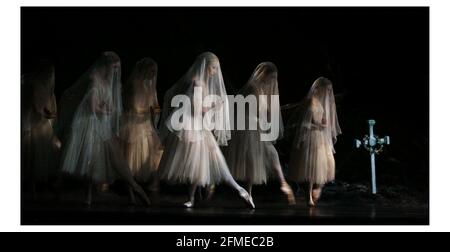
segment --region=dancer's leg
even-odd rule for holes
[[[252,195],[252,191],[253,183],[250,179],[248,182],[247,180],[247,191],[250,195],[251,196]]]
[[[309,182],[308,181],[307,188],[307,202],[308,206],[315,206],[315,205],[312,194],[313,188],[313,183]]]
[[[295,203],[295,197],[293,192],[291,188],[287,182],[282,171],[281,165],[280,163],[278,154],[275,148],[272,143],[268,143],[265,145],[266,151],[265,155],[270,158],[270,160],[272,164],[272,168],[274,169],[279,181],[281,186],[280,189],[286,196],[290,205],[296,204]]]
[[[317,203],[321,196],[322,188],[323,186],[318,184],[314,184],[312,192],[312,197],[315,203]]]
[[[125,160],[125,157],[123,157],[122,153],[119,149],[119,144],[117,140],[113,139],[106,143],[113,163],[113,166],[122,179],[124,179],[138,194],[149,206],[150,202],[145,192],[142,188],[134,179],[130,169],[129,169],[128,165]]]
[[[211,199],[215,191],[215,186],[214,184],[210,184],[209,186],[208,184],[206,191],[207,189],[207,194],[206,199],[209,200]]]
[[[188,201],[185,203],[184,204],[185,207],[190,208],[194,207],[195,197],[195,193],[197,189],[198,185],[196,183],[192,183],[189,189],[189,201]]]
[[[227,173],[227,174],[224,180],[226,184],[234,189],[238,192],[240,196],[247,204],[251,209],[255,208],[251,195],[234,180],[230,173]]]

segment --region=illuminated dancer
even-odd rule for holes
[[[331,81],[323,77],[319,77],[313,84],[298,113],[300,120],[297,125],[296,135],[294,140],[290,158],[288,177],[292,180],[298,182],[305,183],[307,188],[307,204],[314,207],[320,197],[322,187],[326,183],[335,179],[335,173],[334,146],[341,131],[338,121],[334,96]]]
[[[195,202],[195,193],[198,187],[211,185],[223,182],[235,189],[250,207],[255,208],[252,199],[245,189],[239,186],[232,177],[230,173],[224,157],[218,145],[226,145],[230,137],[229,124],[228,101],[218,58],[214,54],[207,52],[199,55],[189,70],[165,95],[165,103],[163,111],[163,128],[161,129],[164,148],[164,152],[160,164],[160,174],[162,179],[178,183],[187,183],[191,185],[189,191],[189,201],[183,204],[187,207],[193,207]],[[199,130],[189,123],[187,128],[175,129],[173,123],[179,120],[180,113],[183,122],[193,121],[195,123],[198,118],[193,115],[198,111],[201,117],[214,114],[214,129],[204,128],[204,126],[211,127],[212,121],[201,124]],[[182,113],[187,107],[174,108],[171,105],[179,95],[184,95],[193,105],[188,107],[191,112]],[[218,99],[206,106],[204,98],[213,95]]]

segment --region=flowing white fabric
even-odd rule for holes
[[[137,63],[129,79],[124,87],[123,97],[124,99],[124,112],[121,119],[120,136],[123,146],[124,155],[130,169],[135,179],[140,182],[148,182],[150,178],[158,168],[162,152],[162,146],[157,132],[155,128],[155,119],[159,109],[156,90],[157,74],[157,66],[156,62],[149,58],[144,58]]]
[[[110,182],[117,177],[117,173],[113,167],[112,161],[113,159],[111,150],[108,146],[110,140],[117,136],[119,132],[119,119],[122,112],[120,59],[114,52],[103,52],[100,57],[93,65],[74,85],[64,92],[61,101],[61,108],[66,109],[60,113],[64,119],[60,125],[65,126],[70,125],[69,130],[65,131],[68,135],[62,160],[62,171],[67,173],[84,177],[96,182]],[[70,115],[74,108],[76,108],[74,114]]]
[[[32,179],[36,181],[46,182],[51,177],[56,174],[59,150],[59,141],[56,136],[53,129],[52,120],[55,120],[57,113],[56,101],[54,93],[55,81],[55,71],[53,66],[47,62],[41,62],[34,72],[22,76],[22,90],[23,94],[22,101],[22,153],[22,162],[26,179]]]
[[[201,89],[203,98],[209,95],[215,95],[220,97],[222,102],[221,104],[216,104],[213,107],[219,117],[214,118],[214,122],[218,124],[220,122],[220,129],[215,129],[213,132],[219,145],[227,145],[227,141],[231,138],[230,128],[229,111],[227,95],[222,75],[219,61],[216,55],[210,52],[206,52],[199,55],[186,74],[171,87],[166,93],[164,97],[164,107],[162,113],[161,133],[161,137],[163,141],[171,129],[169,118],[174,114],[172,113],[179,109],[171,107],[172,98],[181,94],[188,96],[191,101],[191,105],[194,106],[194,102],[198,102],[194,98],[194,88],[196,87]],[[193,107],[191,111],[195,111]]]
[[[289,179],[296,181],[303,182],[305,181],[316,184],[322,184],[334,180],[335,176],[334,145],[337,139],[337,136],[341,134],[341,130],[339,125],[333,91],[331,81],[323,77],[319,77],[313,84],[305,100],[302,102],[303,106],[297,113],[301,113],[291,153],[289,169]]]
[[[161,131],[163,136],[164,150],[160,165],[160,174],[161,178],[169,181],[181,183],[188,183],[200,185],[216,184],[224,180],[232,180],[232,178],[224,157],[218,145],[226,145],[230,137],[229,125],[228,104],[225,88],[220,67],[219,59],[213,53],[207,52],[199,55],[187,73],[165,94],[162,121],[162,127]],[[199,129],[188,129],[174,130],[170,123],[174,113],[182,108],[171,108],[171,101],[174,96],[180,94],[184,94],[190,98],[192,106],[192,111],[199,109],[205,114],[210,110],[214,110],[218,112],[214,120],[217,122],[222,122],[222,129],[211,131],[205,128]],[[217,95],[222,99],[222,103],[215,103],[213,106],[207,107],[202,106],[202,98],[208,95]],[[194,95],[194,88],[198,88],[202,91],[201,95]],[[193,113],[183,115],[183,121],[188,117],[193,117]]]
[[[253,184],[261,184],[266,183],[270,171],[276,166],[280,166],[279,158],[273,142],[266,141],[262,141],[260,136],[263,131],[258,125],[257,130],[251,130],[247,128],[244,130],[237,130],[236,126],[232,133],[232,138],[226,153],[227,160],[233,177],[237,180],[249,182]],[[263,62],[257,66],[247,83],[239,92],[242,96],[255,95],[258,102],[258,111],[268,114],[267,117],[270,121],[271,109],[271,95],[276,95],[277,102],[276,103],[277,108],[276,111],[279,115],[279,130],[278,139],[281,139],[283,135],[283,124],[279,105],[277,73],[278,73],[276,66],[270,62]],[[247,110],[245,120],[254,120],[257,124],[259,119],[257,114],[250,113]],[[260,102],[259,97],[262,96],[266,98]]]

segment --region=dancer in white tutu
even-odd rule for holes
[[[35,197],[36,183],[45,183],[51,178],[55,179],[59,158],[59,152],[61,144],[54,131],[53,126],[57,113],[56,101],[54,93],[55,81],[55,71],[53,65],[45,61],[41,61],[36,69],[31,73],[22,76],[22,90],[23,94],[22,101],[22,160],[24,180],[31,182],[32,187],[33,197]]]
[[[243,130],[239,130],[235,126],[232,136],[226,155],[230,170],[234,178],[239,181],[243,181],[247,183],[247,190],[251,194],[253,185],[265,184],[271,171],[274,171],[277,178],[281,185],[281,190],[287,197],[289,204],[295,204],[295,197],[283,174],[277,151],[274,146],[274,141],[264,141],[261,136],[262,133],[267,133],[267,130],[262,130],[259,123],[259,118],[262,116],[254,112],[246,111],[245,124],[252,120],[257,125],[256,129],[252,130],[247,127]],[[245,97],[251,95],[256,98],[259,113],[264,113],[269,120],[277,120],[271,117],[272,105],[279,117],[277,122],[278,130],[278,139],[281,139],[283,135],[283,124],[279,105],[277,73],[278,73],[276,66],[270,62],[263,62],[257,66],[247,83],[239,93]],[[276,100],[271,100],[271,95]]]
[[[136,63],[131,75],[123,90],[124,112],[121,119],[120,136],[126,161],[136,181],[143,184],[148,183],[149,190],[153,191],[158,190],[158,185],[159,179],[157,175],[157,171],[162,153],[162,146],[156,128],[160,112],[160,108],[158,104],[156,88],[157,76],[157,65],[155,61],[149,58],[145,58]],[[133,192],[130,188],[130,193],[134,202]]]
[[[297,113],[300,119],[297,124],[297,129],[290,157],[289,171],[288,175],[290,179],[297,182],[306,183],[307,193],[307,205],[314,206],[320,197],[322,186],[328,182],[334,180],[335,176],[334,146],[341,131],[338,120],[333,90],[331,81],[323,77],[319,77],[313,84],[308,94]]]
[[[252,199],[245,189],[239,186],[232,177],[230,173],[224,157],[218,145],[226,145],[230,137],[229,113],[228,102],[218,58],[213,53],[207,52],[199,55],[189,70],[165,95],[164,100],[162,137],[164,150],[160,165],[160,175],[162,179],[178,183],[187,183],[191,185],[189,192],[189,201],[185,203],[185,207],[193,207],[195,202],[195,194],[197,187],[210,185],[224,182],[236,190],[249,206],[255,208]],[[182,114],[181,118],[182,122],[192,122],[188,128],[175,129],[174,122],[179,121],[180,114],[185,108],[175,108],[171,106],[172,98],[180,97],[176,95],[185,95],[191,102],[191,112]],[[193,126],[197,123],[198,115],[202,118],[214,113],[213,120],[207,120],[196,128]],[[205,103],[204,98],[214,95],[220,99],[208,104]],[[214,129],[208,128],[214,124]]]
[[[61,99],[61,126],[66,128],[67,138],[62,159],[62,171],[88,180],[88,187],[86,203],[90,205],[92,200],[92,187],[94,183],[110,183],[119,178],[124,179],[148,204],[149,202],[143,189],[135,182],[120,150],[117,138],[119,133],[119,118],[122,112],[121,86],[120,75],[120,58],[113,52],[104,52],[88,71],[71,87],[65,91]]]

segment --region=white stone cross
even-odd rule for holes
[[[369,128],[369,134],[364,137],[362,141],[355,139],[355,144],[357,149],[358,148],[363,144],[364,148],[369,151],[371,160],[371,174],[372,194],[376,194],[377,192],[376,181],[375,154],[379,154],[382,150],[384,145],[389,145],[390,143],[390,137],[388,136],[381,138],[375,135],[374,136],[373,127],[375,124],[375,120],[368,120]]]

